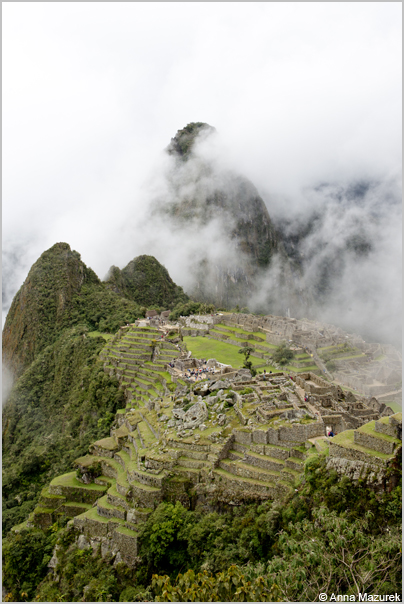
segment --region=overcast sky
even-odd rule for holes
[[[178,130],[191,121],[204,121],[216,127],[220,137],[220,153],[229,164],[252,180],[262,195],[271,214],[281,207],[286,215],[308,203],[301,191],[322,182],[347,182],[364,179],[401,181],[401,2],[182,3],[3,2],[3,249],[19,249],[21,266],[14,274],[14,290],[22,283],[32,262],[56,241],[65,241],[82,254],[82,258],[102,279],[112,263],[122,267],[138,253],[150,253],[141,237],[128,233],[128,226],[147,210],[154,175],[161,164],[161,153]],[[161,257],[157,258],[172,272],[174,268]]]

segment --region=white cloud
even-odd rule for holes
[[[177,130],[191,121],[205,121],[216,127],[220,135],[215,152],[219,164],[240,171],[252,180],[263,195],[271,215],[292,215],[302,207],[310,209],[314,201],[302,192],[321,182],[347,183],[363,179],[382,181],[401,172],[401,3],[142,3],[3,3],[3,246],[23,248],[24,260],[17,281],[21,284],[31,263],[56,241],[67,241],[100,276],[104,276],[111,264],[124,265],[135,255],[148,252],[149,236],[138,228],[157,189],[164,190],[163,178],[157,176],[163,150]],[[172,248],[154,233],[158,256],[181,285],[189,281],[186,268]]]

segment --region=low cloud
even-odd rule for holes
[[[295,242],[294,253],[304,267],[302,289],[315,290],[322,270],[327,276],[327,263],[332,264],[332,279],[314,308],[322,318],[362,330],[372,328],[373,337],[391,338],[399,332],[397,309],[401,302],[401,236],[398,232],[401,161],[401,7],[399,3],[275,3],[220,5],[181,3],[155,6],[142,3],[42,3],[7,3],[3,12],[3,252],[3,314],[38,256],[58,241],[67,241],[102,278],[111,265],[123,267],[138,254],[152,254],[166,266],[176,283],[191,289],[196,278],[195,260],[207,256],[216,270],[229,262],[236,278],[241,253],[227,235],[229,223],[216,218],[199,227],[191,223],[180,232],[169,221],[151,214],[155,200],[170,204],[177,194],[202,195],[227,173],[242,174],[256,186],[274,223]],[[200,142],[197,160],[174,175],[172,159],[162,152],[178,129],[195,120],[204,120],[216,128],[218,136]],[[285,311],[285,296],[281,288],[282,262],[274,261],[272,271],[262,276],[260,289],[250,301],[252,310],[271,298],[275,307]],[[347,243],[356,237],[369,241],[370,248],[361,255]],[[211,176],[200,177],[201,164],[211,166]],[[364,195],[359,194],[358,182],[368,187]]]

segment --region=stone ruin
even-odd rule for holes
[[[45,528],[51,525],[60,514],[71,516],[70,525],[76,529],[79,547],[99,548],[102,555],[115,555],[115,561],[135,567],[137,558],[137,538],[140,526],[162,500],[179,501],[184,505],[211,510],[212,500],[231,507],[248,501],[280,498],[292,490],[304,471],[304,463],[313,454],[326,454],[328,467],[357,479],[362,478],[379,488],[385,487],[389,467],[401,446],[401,417],[375,398],[357,396],[311,372],[260,374],[253,378],[248,370],[228,368],[214,379],[191,384],[178,380],[172,390],[166,376],[169,362],[181,364],[201,362],[188,357],[177,345],[159,339],[160,332],[151,328],[131,328],[120,331],[105,347],[101,355],[105,371],[118,377],[126,396],[127,407],[118,411],[110,436],[92,444],[87,455],[76,460],[74,471],[54,479],[42,493],[39,504],[29,518],[29,523]],[[326,436],[330,427],[336,436]]]
[[[180,319],[179,324],[183,335],[192,336],[209,336],[211,329],[217,329],[218,324],[239,328],[251,332],[262,332],[269,344],[278,345],[285,341],[292,347],[298,347],[313,355],[316,364],[324,375],[365,396],[375,396],[384,403],[395,402],[402,404],[402,354],[392,346],[366,342],[358,334],[350,334],[335,326],[321,322],[304,319],[298,319],[268,315],[264,317],[240,313],[229,314],[197,315]],[[336,368],[330,371],[324,359],[328,353]]]

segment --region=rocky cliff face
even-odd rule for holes
[[[36,354],[55,339],[59,331],[70,323],[74,297],[81,289],[84,284],[96,284],[100,283],[96,274],[81,261],[80,254],[72,250],[67,243],[58,243],[42,254],[32,267],[24,283],[14,298],[7,316],[3,332],[3,361],[15,374],[19,374],[24,368],[32,362]]]
[[[210,231],[215,239],[219,250],[214,257],[208,247],[191,262],[194,283],[189,293],[199,299],[213,302],[219,306],[243,306],[260,287],[259,283],[275,259],[279,266],[280,280],[278,284],[286,286],[289,279],[289,289],[293,292],[293,279],[288,258],[280,238],[271,220],[264,202],[251,182],[239,174],[219,168],[216,163],[198,154],[198,144],[203,144],[215,134],[215,129],[204,122],[190,123],[177,133],[166,150],[174,159],[173,169],[168,176],[169,199],[160,200],[155,203],[154,212],[163,216],[172,226],[173,230],[192,229],[195,234]]]
[[[171,278],[166,268],[157,261],[153,256],[141,255],[130,261],[126,267],[121,270],[118,267],[112,266],[105,281],[108,287],[120,295],[133,301],[142,306],[157,305],[161,307],[171,308],[179,302],[186,302],[190,298],[183,292],[182,288],[176,285]]]

